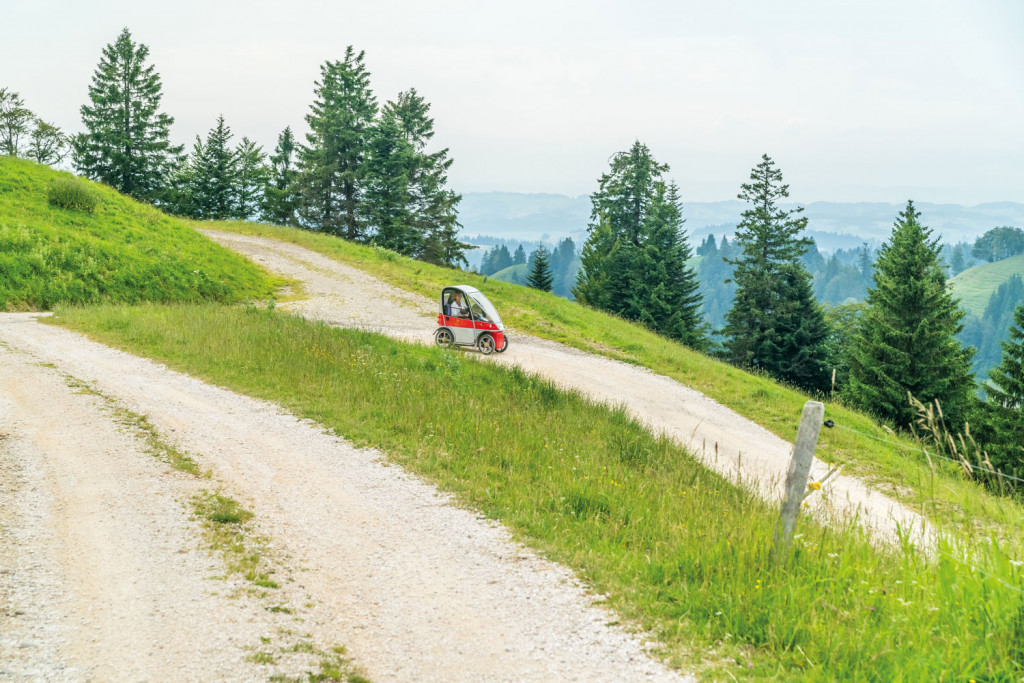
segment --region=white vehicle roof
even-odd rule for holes
[[[466,294],[479,303],[484,312],[490,320],[503,330],[503,325],[499,314],[494,306],[480,290],[468,285],[455,285],[451,287],[461,290]]]

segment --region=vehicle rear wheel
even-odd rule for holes
[[[438,346],[443,347],[451,347],[454,343],[454,337],[451,331],[446,328],[440,328],[435,333],[435,341]]]
[[[488,355],[495,351],[495,342],[492,335],[485,333],[478,338],[477,345],[479,351],[485,355]]]

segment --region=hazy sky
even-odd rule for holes
[[[782,168],[795,200],[977,202],[1007,200],[1024,202],[1024,1],[821,1],[574,2],[521,0],[511,3],[407,0],[361,2],[180,0],[176,2],[3,0],[0,10],[0,84],[20,92],[32,110],[68,131],[80,130],[79,110],[102,49],[127,25],[137,41],[147,44],[164,86],[163,109],[176,118],[172,137],[187,145],[222,113],[238,138],[247,134],[270,149],[286,124],[301,132],[322,62],[342,58],[346,44],[364,50],[374,89],[381,103],[414,86],[432,105],[438,144],[452,149],[451,185],[461,192],[497,190],[583,194],[593,190],[611,155],[640,138],[670,169],[686,201],[732,199],[762,153],[770,153]]]

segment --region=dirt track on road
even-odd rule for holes
[[[653,431],[668,434],[690,450],[708,466],[727,477],[757,490],[766,500],[779,501],[793,445],[693,389],[644,368],[612,360],[529,335],[513,334],[508,352],[488,357],[494,362],[513,364],[605,403],[621,405]],[[397,289],[352,266],[338,262],[294,244],[218,231],[203,231],[206,235],[274,272],[302,282],[307,299],[281,305],[286,309],[339,326],[360,328],[412,342],[431,343],[436,324],[437,304],[426,297]],[[933,547],[936,532],[921,516],[856,478],[840,474],[829,479],[819,494],[812,495],[807,501],[812,512],[826,522],[847,520],[854,517],[878,539],[898,544],[900,533],[924,547]],[[811,480],[820,480],[828,472],[828,464],[816,459],[811,469]]]
[[[512,541],[506,529],[452,504],[449,496],[386,461],[384,454],[359,448],[271,404],[238,395],[36,320],[34,314],[0,314],[0,680],[254,680],[315,670],[317,653],[343,643],[357,666],[379,681],[601,681],[678,680],[684,678],[648,656],[642,637],[624,631],[567,570]],[[792,446],[692,389],[646,370],[517,333],[508,352],[489,360],[511,363],[603,402],[621,405],[653,430],[671,435],[718,471],[777,501]],[[287,243],[209,231],[208,235],[274,271],[301,281],[309,298],[281,305],[304,316],[430,344],[436,316],[432,300],[391,287],[357,269]],[[279,590],[257,591],[233,574],[224,579],[224,562],[205,547],[187,501],[203,489],[223,491],[255,514],[256,527],[278,563]],[[826,519],[856,515],[881,540],[913,526],[929,543],[933,533],[919,516],[854,478],[838,476],[825,488],[829,498],[811,497],[814,512]],[[146,417],[160,435],[192,456],[210,479],[187,476],[154,457],[144,438],[122,419],[126,414]],[[274,662],[253,660],[270,647]],[[824,475],[825,465],[816,461],[811,477]]]
[[[248,649],[286,628],[307,634],[322,650],[343,643],[356,663],[377,681],[677,681],[683,678],[648,656],[640,639],[611,624],[619,619],[595,602],[568,570],[514,543],[504,528],[456,506],[436,488],[386,462],[378,452],[353,447],[314,424],[295,418],[274,405],[234,394],[23,315],[0,315],[0,341],[8,347],[0,355],[0,409],[10,433],[0,445],[0,478],[18,504],[4,507],[0,533],[18,542],[0,547],[0,624],[5,637],[0,640],[0,678],[78,680],[254,680]],[[217,568],[203,552],[178,552],[195,546],[195,531],[178,499],[197,486],[170,472],[137,444],[129,449],[98,405],[77,414],[69,403],[94,401],[61,383],[61,372],[77,379],[150,420],[156,429],[214,473],[212,481],[250,510],[291,572],[282,589],[285,624],[268,622],[268,604],[226,599],[209,580]],[[33,442],[46,442],[52,450],[33,451]]]

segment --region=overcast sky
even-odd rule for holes
[[[513,3],[435,1],[197,0],[151,3],[140,0],[4,0],[0,8],[0,84],[21,93],[31,110],[68,131],[80,130],[79,110],[102,49],[127,25],[136,40],[147,45],[164,87],[163,109],[174,117],[173,140],[188,144],[222,113],[238,138],[245,134],[271,149],[286,124],[301,132],[322,62],[342,58],[347,44],[365,51],[375,93],[382,102],[413,86],[432,104],[438,146],[448,146],[455,161],[449,176],[454,189],[464,192],[498,190],[582,195],[593,190],[611,155],[638,139],[649,145],[681,187],[684,201],[732,199],[763,152],[776,158],[796,200],[982,202],[1006,200],[1024,202],[1024,3],[1019,0],[912,1],[653,1],[583,2],[519,0]]]

